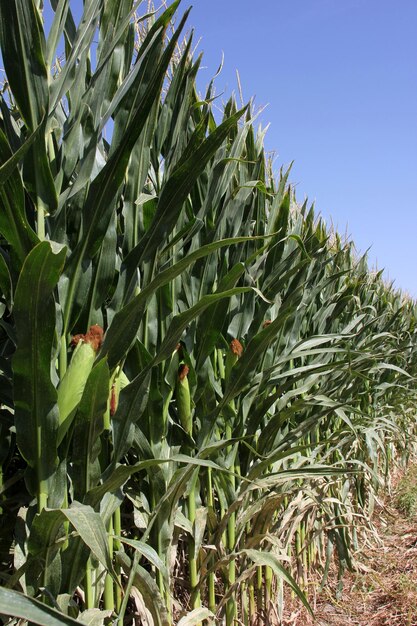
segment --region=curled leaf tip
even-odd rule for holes
[[[243,347],[241,343],[237,339],[233,339],[230,344],[230,346],[231,352],[239,358],[242,356],[243,352]]]
[[[184,364],[182,364],[179,366],[178,375],[179,381],[183,381],[187,376],[189,372],[189,368],[188,365]]]

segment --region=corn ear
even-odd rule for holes
[[[225,369],[225,374],[226,380],[229,380],[232,369],[236,363],[243,353],[243,347],[241,343],[237,339],[233,339],[230,344],[230,347],[228,351],[226,356]]]
[[[103,332],[100,327],[93,326],[87,334],[83,335],[77,335],[72,339],[76,346],[69,365],[59,385],[57,392],[57,400],[59,411],[58,445],[62,441],[70,426],[75,415],[76,409],[80,401],[89,375],[92,369],[95,359],[97,351],[100,345]]]
[[[177,406],[178,414],[182,428],[192,437],[191,399],[188,378],[189,369],[187,365],[183,364],[180,366],[177,380],[176,393]]]
[[[109,413],[111,417],[116,413],[117,408],[119,399],[120,391],[129,384],[129,380],[123,370],[119,370],[121,371],[117,372],[111,385],[109,403]]]

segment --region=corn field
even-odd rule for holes
[[[340,574],[353,567],[372,530],[371,516],[377,492],[388,485],[392,463],[406,463],[414,447],[417,360],[415,303],[368,269],[366,259],[357,256],[353,244],[327,228],[307,202],[299,205],[289,180],[290,168],[274,174],[251,103],[240,109],[233,98],[220,106],[213,82],[202,95],[196,85],[201,58],[193,56],[193,38],[175,0],[159,12],[134,0],[85,0],[82,20],[76,25],[69,0],[50,0],[55,18],[45,34],[42,0],[0,0],[0,40],[5,74],[0,101],[0,608],[4,624],[132,624],[160,626],[203,624],[250,625],[281,619],[287,587],[309,608],[309,576],[314,570],[324,588],[332,563]]]

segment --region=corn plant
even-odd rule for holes
[[[352,244],[329,230],[307,202],[299,206],[289,180],[290,168],[275,175],[263,149],[263,130],[256,131],[251,103],[239,110],[233,97],[224,106],[221,119],[213,113],[214,83],[201,95],[196,86],[201,57],[193,58],[193,34],[183,35],[188,12],[178,18],[178,0],[159,12],[131,0],[85,0],[80,24],[75,23],[69,0],[50,0],[54,16],[49,32],[44,31],[42,1],[0,0],[0,40],[6,76],[0,100],[0,365],[1,564],[0,613],[42,624],[106,622],[172,625],[188,613],[188,625],[221,619],[227,625],[265,620],[276,605],[282,613],[284,583],[308,606],[309,571],[320,570],[324,586],[334,554],[341,574],[354,566],[358,547],[372,527],[370,518],[376,493],[387,481],[392,461],[409,456],[415,431],[416,305],[368,269],[365,258],[357,258]]]

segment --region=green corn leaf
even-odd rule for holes
[[[261,356],[275,337],[278,331],[283,325],[288,314],[280,312],[279,317],[268,326],[262,330],[250,341],[243,354],[234,368],[233,368],[230,382],[227,387],[222,401],[222,405],[226,404],[253,379],[255,368]]]
[[[67,10],[65,7],[66,14],[64,26],[65,41],[66,45],[66,49],[68,52],[68,47],[73,45],[75,39],[76,33],[76,28],[75,24],[69,4]],[[51,0],[51,5],[54,11],[60,15],[60,8],[63,2],[69,2],[69,0]],[[47,57],[52,58],[55,52],[52,50],[53,46],[47,47]],[[58,39],[57,34],[55,29],[54,33],[51,38],[51,42],[53,38]]]
[[[180,463],[190,466],[186,468],[188,473],[183,480],[185,484],[189,479],[189,472],[194,470],[195,467],[202,467],[211,468],[221,472],[230,473],[228,469],[222,468],[214,462],[204,458],[190,457],[186,455],[177,454],[167,459],[157,458],[145,460],[129,466],[123,465],[112,466],[106,471],[101,485],[92,489],[87,496],[86,500],[93,508],[103,498],[106,493],[115,491],[125,484],[128,479],[134,474],[143,470],[152,469],[164,464],[171,463]],[[217,447],[223,448],[229,443],[222,441]],[[212,450],[217,448],[215,447],[207,448],[207,454]],[[165,494],[164,501],[170,496]],[[175,484],[171,490],[175,491]]]
[[[102,484],[90,490],[89,494],[87,494],[86,501],[92,507],[96,506],[102,500],[106,493],[110,493],[114,492],[126,483],[127,480],[134,474],[143,470],[151,469],[169,461],[165,459],[149,459],[130,466],[117,464],[116,467],[106,471],[105,477]]]
[[[94,33],[96,29],[101,6],[103,0],[93,0],[85,4],[83,13],[80,24],[75,32],[73,28],[74,22],[68,7],[63,7],[54,0],[55,8],[58,15],[57,20],[65,19],[65,28],[69,27],[67,32],[72,31],[72,38],[70,50],[64,66],[55,79],[52,86],[50,103],[48,112],[52,113],[63,96],[65,92],[69,91],[72,84],[76,77],[74,70],[77,63],[82,56],[84,51],[88,49],[91,44]],[[54,24],[55,29],[51,34],[50,48],[48,49],[49,57],[54,54],[52,49],[59,34],[62,28],[62,24],[58,25]]]
[[[52,5],[55,12],[51,27],[46,42],[46,47],[45,60],[47,68],[50,70],[57,55],[57,47],[60,39],[64,31],[65,23],[68,17],[69,7],[69,0],[53,0]]]
[[[24,177],[29,190],[33,194],[36,204],[46,208],[52,214],[57,206],[57,197],[45,145],[46,118],[49,97],[47,71],[44,57],[45,41],[41,26],[40,15],[32,0],[18,0],[12,3],[2,0],[0,4],[0,40],[4,64],[17,106],[30,133],[34,133],[40,125],[39,135],[33,143],[25,160]]]
[[[182,274],[191,264],[221,248],[241,243],[247,242],[252,238],[244,237],[238,237],[210,243],[194,251],[167,269],[162,271],[133,299],[116,313],[106,334],[99,357],[107,355],[110,368],[115,367],[124,357],[135,339],[148,299],[160,288]]]
[[[132,573],[132,582],[141,594],[145,605],[147,609],[151,614],[155,626],[170,626],[170,621],[168,617],[164,602],[157,585],[152,576],[142,567],[134,562],[132,564],[126,554],[119,552],[117,555],[118,559],[126,573]]]
[[[173,318],[162,344],[154,360],[154,364],[157,364],[171,356],[181,336],[188,324],[207,308],[218,301],[225,298],[231,298],[232,296],[247,293],[253,290],[249,287],[242,287],[227,290],[223,292],[211,294],[202,297],[199,302],[185,312],[178,315]]]
[[[149,19],[154,13],[152,12],[139,17],[136,13],[142,3],[142,0],[134,1],[132,7],[132,0],[112,0],[103,6],[100,22],[100,44],[98,50],[98,57],[99,61],[96,73],[100,71],[101,67],[105,65],[113,54],[116,47],[122,48],[126,43],[126,38],[129,42],[128,35],[126,32],[134,15],[138,24]],[[117,68],[120,72],[121,66],[116,64]]]
[[[0,232],[11,246],[21,265],[29,252],[38,240],[27,219],[25,209],[24,191],[21,178],[17,169],[13,168],[0,186]],[[0,160],[2,164],[7,165],[13,157],[6,137],[0,128]]]
[[[226,300],[221,300],[210,307],[200,316],[197,331],[197,347],[196,369],[202,366],[207,357],[211,354],[214,347],[217,343],[222,331],[222,327],[224,322],[229,304]],[[218,289],[220,292],[234,287],[236,283],[246,270],[244,263],[237,263],[220,282]]]
[[[104,358],[92,369],[86,383],[76,416],[73,437],[73,445],[77,453],[73,463],[72,474],[75,500],[82,501],[85,495],[98,481],[100,470],[98,463],[98,457],[101,447],[99,438],[104,428],[104,414],[107,408],[110,386],[110,375],[106,360]]]
[[[178,215],[184,202],[198,177],[203,171],[207,163],[212,157],[246,110],[246,106],[220,125],[184,162],[180,162],[171,175],[162,190],[154,220],[145,235],[141,243],[142,251],[141,258],[142,262],[148,260],[165,239],[178,219]]]
[[[151,365],[148,365],[141,373],[137,375],[133,381],[121,390],[118,407],[115,415],[113,419],[114,444],[113,457],[113,463],[118,462],[131,445],[134,435],[134,425],[141,417],[147,406],[151,376]]]
[[[53,477],[56,466],[58,415],[56,390],[51,380],[51,363],[53,344],[55,337],[55,305],[53,293],[63,268],[66,250],[62,247],[58,248],[49,242],[42,242],[35,247],[25,260],[18,282],[15,295],[14,310],[17,339],[17,347],[12,363],[15,382],[14,395],[16,409],[15,418],[17,442],[22,455],[30,466],[36,473],[41,492],[48,494],[47,482]]]
[[[61,576],[60,550],[62,546],[64,534],[63,523],[63,517],[60,510],[52,510],[48,511],[44,509],[41,513],[35,516],[31,526],[29,537],[27,543],[27,547],[28,555],[26,563],[25,579],[26,587],[32,596],[39,593],[39,588],[45,586],[55,596],[60,592]]]
[[[5,157],[8,159],[0,165],[0,184],[4,184],[14,171],[29,149],[38,137],[38,136],[44,128],[44,119],[38,126],[13,154],[7,157],[7,140],[3,134],[3,132],[0,128],[0,134],[2,145],[2,162]]]
[[[64,325],[66,331],[70,324],[70,317],[75,293],[83,271],[83,265],[96,254],[106,232],[114,209],[114,200],[125,175],[131,152],[146,122],[156,100],[159,96],[165,74],[174,49],[187,16],[185,14],[162,56],[160,52],[160,43],[157,39],[148,52],[146,62],[142,59],[145,69],[148,63],[153,69],[152,74],[143,96],[132,111],[131,120],[116,149],[106,164],[90,185],[83,212],[85,221],[83,238],[74,252],[66,270],[70,283],[65,304]],[[165,33],[162,29],[159,36],[162,41]],[[169,19],[170,12],[164,19]],[[143,76],[139,73],[139,79]]]
[[[164,581],[168,586],[169,582],[169,578],[168,571],[166,566],[156,551],[150,546],[148,544],[141,541],[116,536],[121,542],[132,547],[140,554],[144,557],[155,567],[161,572],[164,578]]]
[[[117,262],[115,253],[117,240],[116,224],[112,221],[109,226],[95,264],[94,271],[89,296],[85,304],[84,311],[84,315],[88,317],[87,328],[94,324],[104,325],[102,310],[103,305],[108,295],[114,275],[116,262]]]
[[[305,595],[289,572],[284,568],[279,558],[272,554],[267,552],[249,549],[241,550],[241,553],[246,555],[256,566],[267,566],[271,568],[277,578],[285,581],[291,588],[311,615],[315,616],[309,604]]]
[[[37,128],[47,111],[48,95],[48,86],[47,73],[44,58],[44,40],[39,13],[32,0],[17,0],[11,3],[6,0],[1,0],[0,5],[0,38],[3,60],[7,74],[16,102],[26,126],[32,132]]]
[[[0,613],[6,616],[12,617],[16,617],[41,626],[63,626],[61,625],[75,626],[80,625],[80,621],[75,620],[37,600],[22,594],[23,593],[0,587]]]
[[[35,517],[28,542],[30,557],[29,562],[31,566],[31,583],[35,578],[36,571],[40,570],[44,578],[54,574],[48,572],[48,564],[52,562],[54,556],[62,546],[63,540],[63,524],[68,520],[79,536],[72,539],[69,548],[61,555],[63,572],[62,583],[71,594],[83,575],[83,571],[90,552],[106,569],[116,581],[116,577],[109,551],[107,532],[100,514],[94,511],[90,506],[74,502],[69,509],[45,509]],[[69,562],[65,562],[68,557]]]
[[[82,540],[88,547],[94,555],[113,577],[117,582],[117,577],[114,570],[109,550],[107,532],[100,514],[95,512],[91,507],[74,502],[72,507],[68,509],[62,509],[62,513],[68,520],[76,530]]]
[[[12,306],[11,305],[13,296],[12,293],[12,282],[10,273],[7,262],[4,257],[0,253],[0,296],[5,300],[11,310]]]

